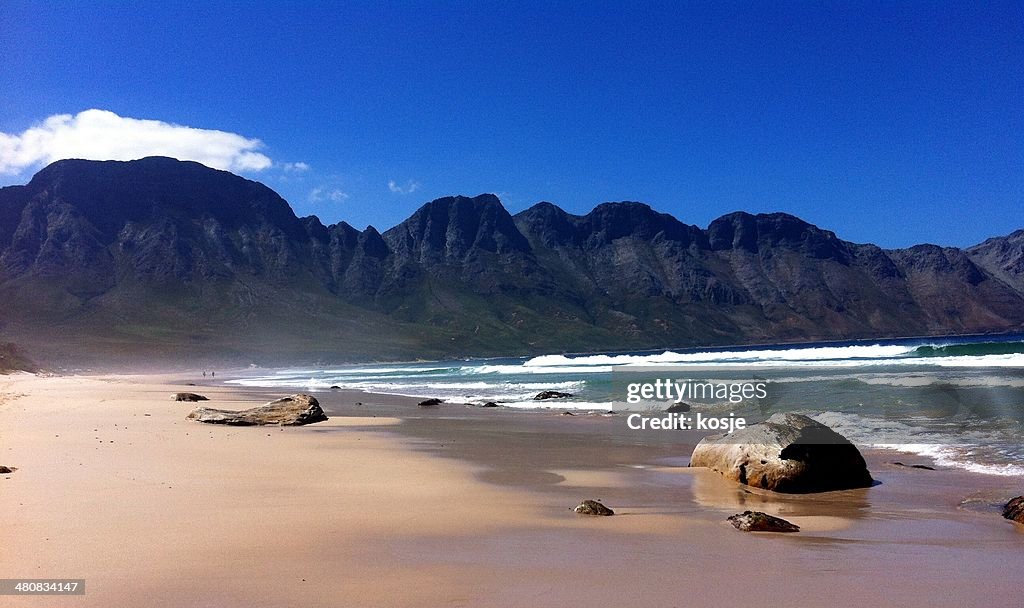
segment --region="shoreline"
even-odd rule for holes
[[[1005,477],[1019,477],[1018,470],[1024,470],[1024,462],[1008,463],[995,463],[964,459],[965,454],[949,453],[963,447],[953,443],[922,443],[910,442],[903,444],[888,442],[856,443],[859,449],[892,456],[899,454],[912,459],[924,459],[928,465],[938,468],[958,470],[975,474]],[[425,392],[420,394],[389,392],[380,392],[364,389],[282,385],[274,387],[262,385],[240,383],[247,379],[235,372],[222,381],[214,383],[200,382],[201,386],[232,386],[241,390],[270,391],[266,394],[279,394],[272,391],[299,391],[329,395],[344,396],[354,401],[367,400],[376,402],[405,401],[413,405],[422,400],[437,398],[436,394]],[[501,411],[515,411],[523,415],[568,414],[575,416],[619,416],[622,412],[615,412],[615,403],[553,400],[536,402],[519,400],[511,403],[496,401]],[[465,401],[442,399],[444,408],[481,408],[482,399],[467,397]],[[729,367],[719,365],[703,367],[689,367],[687,371],[701,370],[720,371]],[[827,414],[827,410],[815,412],[803,412],[812,417]],[[552,383],[537,383],[551,388]],[[744,364],[736,364],[740,368],[745,368]]]
[[[1021,494],[1016,480],[949,469],[930,471],[891,466],[895,452],[863,451],[877,487],[816,495],[779,495],[733,484],[710,472],[684,467],[697,435],[630,436],[618,418],[453,406],[418,408],[415,399],[340,390],[314,392],[331,419],[304,427],[219,427],[184,420],[195,404],[170,401],[171,393],[192,389],[212,399],[201,404],[240,410],[281,396],[288,391],[199,383],[176,372],[158,375],[56,376],[0,376],[0,461],[19,470],[0,479],[0,509],[8,523],[0,577],[86,577],[87,593],[66,604],[164,606],[392,605],[543,606],[595,601],[647,605],[737,605],[754,589],[764,605],[871,603],[909,606],[986,605],[1019,597],[1014,573],[1024,566],[1024,527],[1005,521],[990,507],[1005,494]],[[724,522],[726,515],[757,508],[802,525],[797,535],[742,534]],[[592,520],[570,512],[582,498],[604,499],[617,516]],[[5,597],[10,606],[54,605],[50,599]]]
[[[911,340],[1024,337],[1024,327],[1001,331],[955,334],[934,334],[839,338],[813,338],[784,341],[691,345],[673,345],[621,350],[567,351],[560,352],[541,351],[507,355],[490,355],[450,354],[442,358],[420,359],[381,358],[377,359],[343,359],[327,362],[320,360],[304,362],[300,365],[321,367],[396,364],[416,364],[440,361],[454,361],[475,362],[505,359],[528,359],[549,355],[576,357],[611,354],[704,351],[714,352],[735,349],[814,347],[814,345],[844,343],[859,344]],[[67,357],[57,357],[65,361],[51,369],[43,366],[39,373],[50,373],[58,375],[114,375],[131,365],[123,361],[105,364],[93,363],[85,366],[73,365]],[[230,373],[239,373],[251,370],[275,370],[283,367],[272,363],[241,363],[238,356],[223,356],[200,362],[198,369],[211,368],[222,369]],[[195,364],[180,364],[181,357],[173,357],[152,364],[139,373],[154,375],[163,375],[173,368],[183,374],[197,369]],[[297,360],[297,355],[288,359],[291,363]]]

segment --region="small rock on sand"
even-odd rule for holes
[[[172,397],[174,401],[185,402],[192,402],[205,401],[209,399],[202,395],[186,392],[182,392],[180,393],[175,393]]]
[[[785,520],[762,512],[748,511],[731,516],[727,518],[733,526],[742,531],[749,532],[798,532],[800,527]]]
[[[429,406],[435,406],[441,404],[443,401],[437,398],[427,399],[422,401],[417,404],[420,406],[426,407]]]
[[[15,467],[10,467],[2,465],[0,465],[0,474],[9,474],[17,470],[17,468]]]
[[[583,501],[573,509],[575,513],[584,515],[603,516],[609,516],[614,515],[614,511],[597,501],[588,499]]]
[[[487,408],[495,408],[499,407],[497,403],[492,401],[488,401],[480,406],[480,407]]]

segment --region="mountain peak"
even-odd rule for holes
[[[503,206],[500,200],[495,194],[489,193],[483,193],[473,197],[462,195],[452,195],[438,198],[424,204],[421,208],[441,206],[461,205],[486,206]]]
[[[966,250],[966,254],[976,263],[1011,286],[1016,286],[1019,292],[1024,293],[1024,228],[1005,236],[991,238]]]
[[[516,226],[511,216],[494,194],[482,194],[475,197],[452,196],[436,199],[420,207],[410,218],[384,233],[385,238],[395,251],[421,261],[437,262],[443,260],[450,262],[462,259],[476,251],[495,253],[529,252],[529,245]]]
[[[580,219],[578,226],[589,235],[588,239],[594,242],[610,242],[627,236],[647,240],[658,238],[682,242],[685,246],[694,241],[703,241],[703,234],[699,228],[682,223],[673,216],[659,212],[644,203],[632,201],[602,203]]]
[[[820,228],[788,213],[778,212],[763,214],[753,214],[740,211],[721,216],[710,224],[707,231],[709,242],[713,250],[739,249],[754,253],[775,248],[797,250],[817,258],[830,258],[846,263],[850,256],[847,244],[836,237],[835,233]]]
[[[273,223],[290,236],[297,237],[303,233],[303,226],[287,203],[274,191],[260,183],[192,161],[182,161],[166,157],[148,157],[130,161],[98,161],[71,159],[57,161],[38,172],[26,187],[33,193],[46,192],[49,198],[69,205],[103,232],[119,229],[124,219],[146,222],[166,215],[181,219],[210,217],[225,225],[234,226],[260,221]]]

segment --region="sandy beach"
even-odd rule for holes
[[[3,578],[85,578],[86,595],[62,597],[3,597],[6,606],[553,606],[589,604],[643,606],[808,605],[990,606],[1016,604],[1024,565],[1024,529],[1001,518],[991,505],[1024,492],[1019,479],[945,470],[928,471],[891,465],[922,460],[890,452],[865,452],[876,487],[806,496],[784,496],[746,488],[685,464],[698,436],[686,434],[635,435],[616,417],[519,412],[450,406],[418,409],[412,399],[336,391],[315,393],[331,419],[305,427],[222,427],[185,420],[193,404],[171,401],[171,393],[189,389],[210,397],[210,406],[241,410],[284,394],[203,383],[182,374],[156,375],[54,376],[0,375],[0,464],[18,468],[0,479],[0,510],[4,521],[0,573]],[[798,535],[746,534],[733,529],[724,518],[743,509],[765,510],[802,526]],[[617,511],[613,518],[586,518],[570,511],[583,498],[600,499]]]

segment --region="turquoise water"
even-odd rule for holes
[[[546,408],[608,411],[625,399],[625,379],[639,375],[712,382],[765,382],[767,397],[735,403],[711,399],[689,402],[693,410],[717,415],[736,414],[754,423],[780,411],[795,411],[814,416],[860,445],[891,448],[930,456],[940,464],[992,474],[1024,476],[1024,334],[995,337],[960,337],[810,344],[575,355],[548,355],[540,357],[342,366],[325,369],[283,369],[228,381],[238,385],[289,388],[314,391],[337,387],[365,391],[441,398],[449,402],[476,404],[494,401],[506,407],[526,409]],[[538,402],[532,397],[544,389],[572,393],[572,398]]]

